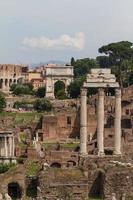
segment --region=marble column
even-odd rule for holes
[[[114,130],[114,144],[115,142],[114,147],[114,154],[117,155],[121,155],[121,89],[119,88],[120,89],[116,89],[115,92],[115,115]]]
[[[12,137],[9,137],[9,156],[12,157]]]
[[[82,88],[81,91],[81,101],[80,116],[80,151],[81,155],[87,155],[87,90],[86,88]]]
[[[14,137],[12,137],[12,155],[14,158],[15,154],[14,156],[15,150]]]
[[[5,136],[4,140],[5,138],[5,157],[8,157],[8,148],[7,141],[7,137]]]
[[[98,151],[98,155],[100,156],[104,155],[104,90],[100,88],[98,91],[98,101],[97,116],[97,141]]]

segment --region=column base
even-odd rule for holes
[[[104,157],[105,155],[105,153],[103,152],[98,152],[98,156],[100,157]]]
[[[116,156],[122,156],[122,153],[120,152],[114,152],[113,155]]]
[[[80,153],[80,157],[88,157],[88,153]]]

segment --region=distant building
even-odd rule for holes
[[[31,82],[33,86],[33,89],[36,90],[41,87],[45,87],[46,84],[44,79],[42,78],[33,78],[35,79],[31,79]]]
[[[25,78],[25,74],[27,73],[27,67],[23,66],[24,65],[19,65],[5,64],[1,64],[0,67],[0,90],[4,92],[7,92],[8,93],[10,89],[10,86],[13,84],[15,84],[23,82]]]

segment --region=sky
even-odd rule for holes
[[[69,62],[72,55],[75,59],[88,57],[95,58],[98,54],[98,48],[109,43],[125,40],[133,42],[133,0],[0,0],[0,63],[28,64],[33,63],[46,62],[50,60],[57,60]]]

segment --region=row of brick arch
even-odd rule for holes
[[[19,83],[19,79],[0,79],[0,89],[2,89],[4,87],[9,87],[13,84],[15,84]]]

